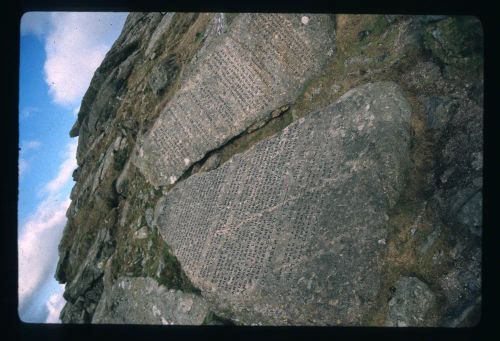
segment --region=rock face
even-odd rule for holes
[[[196,13],[130,13],[122,32],[95,73],[69,136],[78,137],[77,163],[67,222],[60,245],[56,279],[66,285],[61,320],[65,323],[426,326],[469,327],[480,321],[481,302],[483,122],[483,53],[481,24],[474,18],[440,16]]]
[[[245,153],[236,155],[217,170],[192,177],[177,186],[157,204],[156,225],[191,280],[221,313],[226,309],[231,311],[230,318],[245,324],[360,324],[364,314],[373,304],[380,285],[381,267],[379,256],[383,247],[376,241],[386,237],[385,223],[388,209],[395,203],[404,184],[408,163],[410,109],[400,89],[394,83],[375,83],[356,88],[347,93],[334,105],[309,115],[289,126],[277,136],[259,143]]]
[[[403,277],[398,281],[394,287],[395,295],[389,302],[389,310],[387,326],[396,326],[400,327],[411,326],[421,326],[425,321],[426,314],[432,306],[436,304],[435,296],[426,284],[414,277]]]
[[[135,162],[150,182],[155,185],[173,184],[194,163],[202,158],[207,152],[216,148],[266,116],[270,117],[270,112],[295,98],[305,82],[319,71],[328,57],[332,55],[334,46],[333,23],[328,15],[312,15],[306,23],[302,22],[300,15],[263,14],[244,14],[236,17],[227,31],[215,40],[198,58],[197,66],[185,79],[183,84],[166,107],[137,151],[138,157]],[[169,80],[163,77],[161,82]],[[158,82],[155,77],[155,89]]]
[[[117,324],[124,323],[128,324],[201,325],[208,313],[208,306],[201,297],[197,295],[184,293],[173,289],[169,290],[162,286],[159,286],[155,279],[144,277],[120,277],[115,282],[112,287],[105,291],[93,317],[92,323],[105,324]]]

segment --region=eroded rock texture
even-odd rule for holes
[[[67,224],[60,245],[56,279],[66,284],[63,323],[215,324],[421,326],[471,326],[479,321],[481,308],[482,169],[483,165],[483,67],[481,23],[471,17],[420,16],[199,13],[130,13],[122,32],[95,73],[70,135],[78,138],[77,162]]]
[[[387,322],[387,326],[396,326],[400,327],[413,326],[420,326],[425,324],[427,312],[436,304],[435,296],[428,286],[417,278],[411,277],[403,277],[394,285],[394,290],[395,294],[388,303],[389,307],[389,312]]]
[[[387,236],[385,225],[388,210],[394,205],[404,184],[408,163],[410,109],[400,89],[394,83],[375,83],[356,88],[347,93],[334,105],[311,114],[292,124],[275,137],[257,144],[247,152],[237,155],[217,170],[192,177],[177,186],[157,204],[157,227],[190,278],[222,313],[226,308],[231,312],[229,317],[245,324],[360,324],[364,314],[373,304],[380,285],[381,265],[380,253],[384,246],[377,242]]]
[[[307,24],[302,23],[300,15],[270,14],[242,14],[235,18],[228,30],[203,51],[197,58],[196,68],[189,75],[165,108],[138,150],[138,157],[134,160],[149,181],[156,185],[173,184],[194,163],[201,159],[208,152],[218,147],[256,122],[269,119],[272,110],[289,102],[295,98],[305,82],[320,71],[326,59],[333,54],[334,42],[333,22],[328,15],[315,15],[308,17]]]
[[[106,288],[93,316],[92,323],[107,324],[118,324],[123,323],[128,324],[197,325],[201,325],[208,313],[208,306],[200,296],[190,293],[184,293],[178,290],[167,289],[163,286],[159,286],[155,279],[147,277],[121,277],[116,280],[111,288]]]

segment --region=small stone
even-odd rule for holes
[[[151,208],[147,208],[145,212],[145,216],[146,224],[149,226],[147,227],[152,227],[153,225],[154,214],[154,210]]]
[[[218,167],[220,163],[221,159],[221,155],[218,153],[214,153],[209,157],[201,167],[200,170],[200,172],[205,172],[210,171]]]
[[[279,116],[286,111],[289,110],[290,106],[288,105],[284,105],[279,108],[272,111],[271,113],[271,117],[274,118],[278,117]]]
[[[363,30],[365,31],[360,31],[358,34],[358,39],[361,40],[365,39],[370,33],[370,31],[368,30]]]
[[[329,305],[334,306],[338,305],[339,301],[339,299],[335,299],[333,300],[329,300]]]
[[[113,151],[118,151],[122,141],[122,137],[120,134],[115,140],[113,144]]]
[[[145,226],[141,228],[134,233],[134,238],[139,240],[144,239],[148,237],[148,228]]]
[[[301,20],[302,24],[306,25],[308,24],[310,19],[309,18],[308,16],[302,16]]]
[[[160,258],[158,265],[156,273],[156,277],[158,277],[159,278],[165,267],[165,265],[162,258],[161,260]]]

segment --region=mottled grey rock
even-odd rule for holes
[[[207,25],[205,32],[201,33],[203,35],[199,38],[202,43],[199,49],[197,54],[193,58],[192,63],[187,68],[192,71],[196,70],[196,65],[200,59],[202,59],[206,52],[210,47],[218,38],[222,34],[227,33],[227,29],[231,22],[233,18],[241,15],[238,13],[214,13]]]
[[[235,17],[226,32],[219,35],[197,56],[195,66],[184,80],[175,95],[168,103],[137,151],[134,161],[151,184],[156,186],[172,184],[194,163],[203,158],[206,153],[218,147],[270,113],[274,109],[292,101],[300,92],[305,81],[319,72],[329,56],[328,51],[334,44],[334,25],[329,15],[311,15],[307,24],[302,24],[300,15],[288,14],[242,14]],[[156,91],[162,87],[167,75],[150,84]]]
[[[116,76],[117,80],[124,81],[126,80],[131,73],[138,57],[138,51],[136,51],[130,55],[126,60],[122,62],[118,68],[118,71]]]
[[[410,110],[401,90],[393,83],[372,83],[350,90],[333,105],[300,119],[272,138],[260,142],[244,153],[238,154],[217,169],[207,173],[199,173],[176,185],[156,206],[155,223],[192,282],[200,289],[218,315],[246,324],[285,324],[358,325],[373,306],[380,284],[381,270],[380,253],[385,247],[379,240],[386,238],[386,212],[396,201],[405,182],[405,173],[408,166],[409,133],[408,128]]]
[[[445,223],[456,228],[461,225],[465,225],[475,234],[480,235],[482,226],[482,195],[483,151],[483,108],[469,99],[462,103],[447,125],[446,129],[437,142],[439,152],[435,162],[438,166],[436,177],[439,181],[437,185],[438,189],[433,198],[439,206],[437,210]]]
[[[130,167],[131,163],[130,159],[128,160],[127,160],[122,170],[115,183],[115,188],[117,193],[123,196],[127,195],[128,186],[130,171]]]
[[[426,29],[426,33],[423,37],[423,41],[426,48],[430,50],[435,58],[439,59],[443,67],[443,72],[445,76],[452,78],[460,78],[464,73],[463,68],[482,68],[482,61],[483,37],[482,26],[479,22],[478,18],[471,16],[464,16],[459,18],[447,17],[443,18],[435,23],[429,25]]]
[[[462,205],[462,207],[458,210],[456,218],[458,222],[468,227],[470,232],[476,235],[481,236],[482,232],[482,191],[478,191]]]
[[[106,154],[101,159],[99,163],[99,166],[96,173],[95,172],[93,183],[91,190],[91,192],[94,192],[105,177],[110,168],[113,164],[115,155],[115,153],[113,145],[111,145],[106,152]]]
[[[214,169],[218,167],[220,163],[221,157],[219,153],[214,153],[207,159],[201,167],[200,170],[202,172],[206,172]]]
[[[470,242],[465,241],[466,244],[458,244],[459,249],[457,253],[457,258],[451,271],[445,274],[440,278],[439,282],[445,296],[452,307],[456,307],[456,310],[461,311],[464,305],[470,304],[470,301],[474,301],[476,297],[481,296],[481,251],[478,247],[472,254],[467,254],[465,248]]]
[[[151,208],[147,208],[145,212],[145,216],[146,224],[150,227],[154,226],[153,225],[154,214],[154,210]]]
[[[107,258],[113,252],[114,248],[111,242],[109,232],[106,228],[101,228],[92,245],[84,262],[81,264],[75,277],[65,288],[64,296],[67,301],[74,302],[78,297],[83,295],[103,274],[104,270],[104,263]]]
[[[169,55],[163,60],[159,62],[154,66],[149,75],[148,83],[153,92],[157,95],[159,94],[173,82],[176,78],[178,74],[179,68],[176,59],[175,55]]]
[[[427,237],[424,242],[420,246],[418,251],[424,256],[427,252],[432,246],[439,236],[441,232],[441,227],[439,226],[435,226],[432,231]]]
[[[83,308],[83,299],[78,301],[74,304],[67,302],[61,311],[60,316],[61,321],[65,324],[65,321],[71,321],[71,323],[82,324],[87,322],[85,318],[85,311]]]
[[[481,306],[482,298],[478,297],[475,301],[467,305],[462,306],[454,315],[454,316],[448,319],[444,324],[445,327],[453,327],[451,328],[460,327],[472,327],[477,325],[480,320],[481,314]]]
[[[449,122],[452,117],[457,111],[459,104],[455,101],[449,98],[437,96],[433,96],[426,99],[426,102],[424,103],[427,114],[427,124],[430,129],[440,129],[444,127]]]
[[[396,326],[401,327],[420,326],[424,325],[425,318],[427,313],[436,303],[436,299],[434,294],[425,283],[414,277],[403,277],[394,285],[395,293],[389,302],[389,310],[386,322],[386,326]]]
[[[383,263],[391,279],[395,272],[423,277],[439,298],[439,308],[429,312],[423,325],[471,326],[480,314],[481,283],[483,68],[481,23],[471,17],[413,16],[390,15],[384,16],[330,16],[339,34],[330,29],[331,42],[317,49],[318,56],[332,56],[332,65],[325,64],[309,79],[298,80],[300,97],[278,84],[263,88],[265,97],[282,98],[282,89],[290,95],[291,118],[303,117],[305,107],[316,111],[353,84],[374,81],[385,74],[398,81],[415,104],[409,155],[413,161],[405,193],[418,193],[415,197],[406,196],[389,216],[396,233],[386,234],[376,218],[387,210],[376,196],[391,186],[384,186],[400,170],[380,171],[378,155],[394,155],[394,151],[373,153],[374,163],[353,173],[352,184],[333,186],[329,179],[336,176],[344,182],[345,170],[353,164],[343,158],[325,153],[317,145],[330,145],[336,131],[322,141],[324,131],[311,125],[309,143],[284,143],[269,153],[289,155],[289,161],[269,159],[266,147],[230,160],[240,166],[219,165],[206,157],[220,148],[225,160],[234,152],[233,145],[223,147],[229,139],[261,127],[278,114],[283,103],[269,104],[241,126],[222,129],[207,121],[227,118],[221,104],[230,102],[225,98],[209,101],[212,89],[222,89],[225,77],[214,77],[208,62],[220,51],[222,66],[216,66],[234,78],[229,84],[238,96],[246,93],[237,87],[259,82],[236,79],[253,74],[244,68],[270,56],[268,63],[283,61],[284,68],[258,64],[254,71],[271,70],[276,82],[289,82],[287,70],[300,48],[279,46],[281,42],[294,40],[295,34],[288,34],[286,15],[270,16],[274,22],[251,26],[247,37],[239,13],[190,14],[130,13],[122,33],[95,74],[70,135],[79,137],[77,182],[72,191],[56,277],[65,283],[71,296],[62,313],[63,322],[90,323],[105,286],[112,287],[111,276],[138,275],[131,262],[151,276],[161,277],[171,267],[155,237],[140,241],[116,239],[122,246],[115,251],[115,261],[102,272],[95,264],[105,262],[110,249],[93,244],[97,231],[107,229],[112,242],[114,231],[127,229],[131,236],[153,230],[151,209],[157,198],[136,170],[129,153],[143,145],[162,108],[174,104],[196,108],[192,101],[175,99],[178,84],[185,98],[198,91],[197,100],[207,109],[201,115],[174,107],[175,114],[165,135],[186,129],[166,143],[189,145],[178,137],[214,139],[213,129],[219,144],[203,146],[198,160],[180,149],[176,162],[197,173],[205,163],[210,173],[181,177],[190,193],[172,195],[170,219],[159,219],[168,231],[177,233],[171,239],[185,238],[175,248],[182,255],[182,265],[192,271],[188,275],[205,285],[204,294],[216,303],[217,315],[248,324],[352,324],[370,320],[389,310],[381,290],[379,264]],[[331,154],[346,152],[366,161],[367,154],[355,148],[365,143],[347,133],[344,147],[333,146]],[[315,24],[316,16],[300,14],[297,22],[305,28]],[[105,224],[103,218],[114,207],[118,207],[117,224]],[[178,75],[161,63],[173,59],[174,53],[179,67]],[[382,250],[397,245],[396,254],[376,251],[374,243]],[[427,202],[424,215],[416,213],[420,202]],[[242,293],[235,292],[243,278],[248,279]],[[236,50],[245,41],[251,53]],[[242,106],[236,106],[235,116],[242,119]],[[335,56],[335,40],[344,53]],[[377,306],[372,309],[373,295],[378,295]],[[178,207],[192,198],[185,211]],[[131,255],[133,243],[142,246]],[[271,37],[285,31],[285,39]],[[370,181],[380,175],[380,182],[371,185]],[[207,185],[192,189],[191,182]],[[208,263],[199,271],[195,263]],[[263,94],[253,97],[260,104]],[[162,186],[166,194],[172,186]],[[324,61],[315,54],[313,61]]]
[[[101,324],[114,324],[119,323],[132,324],[201,325],[209,312],[207,304],[202,297],[191,293],[184,293],[178,290],[169,290],[159,285],[154,279],[147,277],[119,277],[114,284],[104,292],[93,317],[92,323]]]
[[[117,110],[121,103],[120,96],[127,88],[126,79],[140,58],[137,52],[145,36],[150,37],[147,31],[150,27],[147,23],[153,24],[162,18],[159,13],[132,13],[127,18],[121,33],[94,74],[89,87],[82,100],[77,120],[69,133],[71,137],[80,136],[77,151],[77,159],[79,166],[90,151],[89,145],[95,141],[95,133],[102,128],[101,125],[108,121],[110,115],[116,114]]]
[[[148,45],[145,52],[145,56],[151,59],[154,59],[156,53],[169,27],[172,18],[174,13],[170,12],[163,15],[163,16],[160,22],[151,36],[150,41],[149,39]]]

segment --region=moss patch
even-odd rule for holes
[[[195,43],[197,43],[201,42],[204,37],[204,31],[202,32],[196,32],[195,37]]]
[[[425,28],[423,37],[424,45],[440,63],[450,68],[447,71],[456,76],[469,76],[476,77],[483,74],[483,35],[482,28],[477,19],[473,17],[459,16],[440,21]]]

